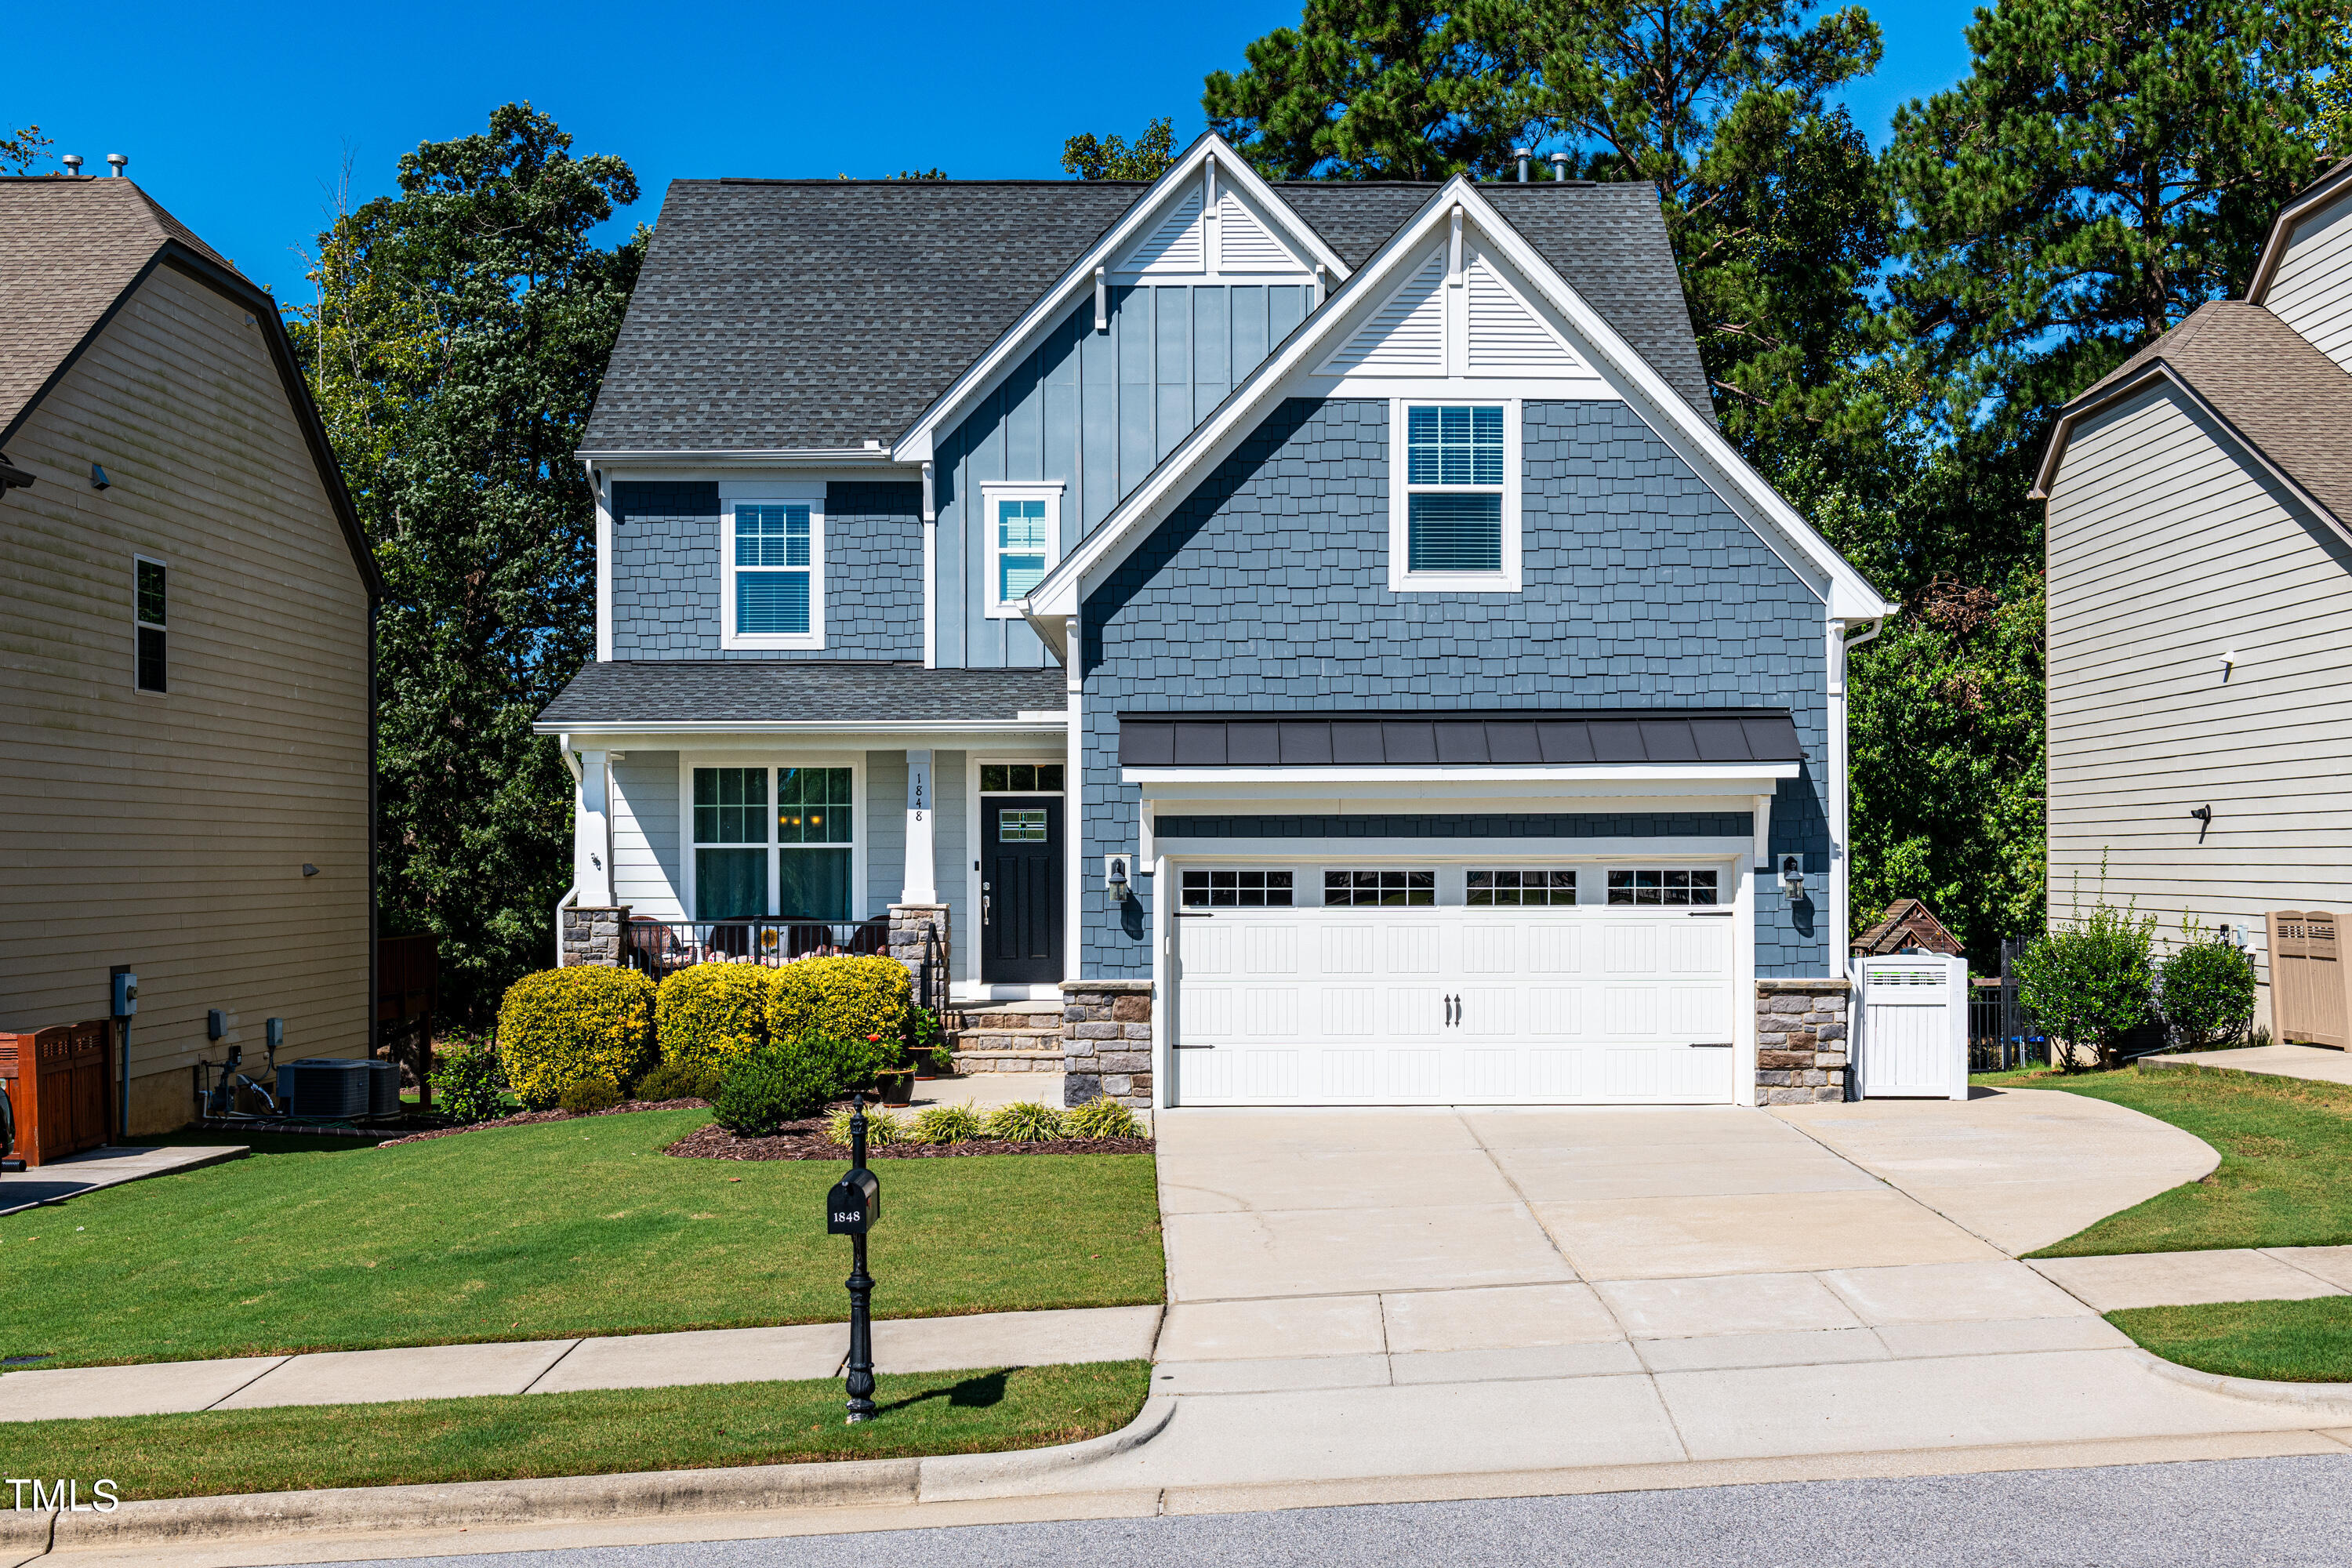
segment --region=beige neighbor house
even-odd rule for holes
[[[2231,929],[2253,952],[2263,988],[2256,1017],[2270,1019],[2263,911],[2352,906],[2352,161],[2302,193],[2277,218],[2244,300],[2209,303],[2063,408],[2034,492],[2047,502],[2049,901],[2053,921],[2068,918],[2100,897],[2158,916],[2160,939],[2177,942],[2183,916]]]
[[[380,583],[272,300],[125,177],[0,178],[0,1030],[28,1030],[110,1014],[110,971],[125,964],[141,979],[129,1073],[131,1131],[164,1131],[192,1119],[194,1063],[237,1044],[258,1077],[267,1018],[283,1019],[283,1058],[365,1055],[369,1041],[373,904],[371,621]],[[208,1038],[212,1011],[222,1013],[223,1038]]]

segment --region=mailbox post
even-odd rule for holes
[[[848,1425],[870,1420],[876,1409],[871,1396],[875,1389],[870,1330],[870,1303],[873,1282],[866,1270],[866,1235],[879,1217],[879,1181],[866,1166],[867,1125],[862,1090],[854,1095],[851,1122],[851,1167],[829,1192],[827,1202],[827,1233],[853,1237],[853,1269],[846,1282],[851,1302],[850,1338],[846,1381]]]

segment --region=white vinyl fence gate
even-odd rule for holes
[[[1862,959],[1856,966],[1855,1062],[1861,1095],[1865,1098],[1943,1098],[1964,1100],[1968,1095],[1969,975],[1965,959],[1937,954]]]

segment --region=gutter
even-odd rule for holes
[[[575,878],[555,904],[552,917],[555,940],[555,967],[562,967],[564,960],[562,920],[564,910],[575,906],[579,889]],[[573,780],[575,788],[574,837],[576,845],[580,794],[584,788],[584,780],[582,769],[571,747],[569,734],[559,734],[560,753]],[[576,863],[576,847],[573,857]]]

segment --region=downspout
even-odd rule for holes
[[[580,764],[570,744],[569,734],[559,735],[560,753],[574,782],[574,828],[575,843],[578,831],[578,816],[582,793],[584,789],[584,779]],[[554,908],[553,920],[555,938],[555,966],[561,968],[564,963],[564,949],[562,938],[562,911],[575,903],[578,892],[576,878],[560,898]]]
[[[1845,974],[1851,967],[1844,960],[1850,942],[1850,868],[1852,849],[1850,822],[1850,749],[1848,732],[1848,661],[1851,650],[1879,636],[1885,617],[1873,617],[1866,630],[1850,639],[1845,633],[1850,623],[1841,618],[1831,622],[1831,665],[1828,695],[1831,709],[1829,732],[1832,752],[1829,782],[1832,793],[1830,817],[1835,835],[1829,870],[1827,922],[1832,945],[1829,956],[1832,974]]]

